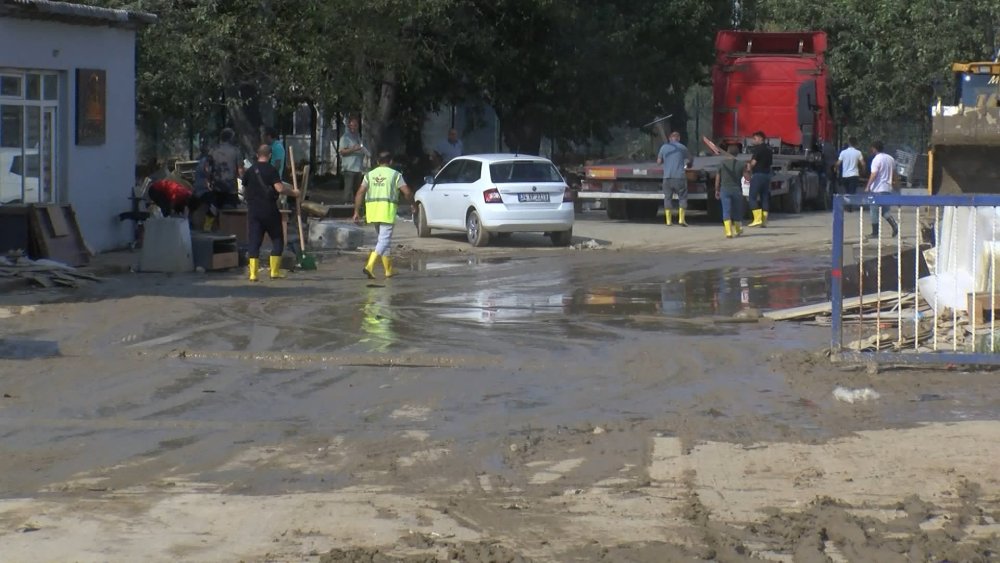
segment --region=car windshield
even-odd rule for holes
[[[490,173],[492,181],[496,183],[542,182],[562,182],[563,180],[558,171],[552,163],[545,161],[512,161],[508,162],[499,162],[490,165]]]

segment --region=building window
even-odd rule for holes
[[[58,198],[57,182],[58,142],[60,103],[59,99],[60,75],[54,72],[0,69],[0,204],[13,203],[55,203]]]

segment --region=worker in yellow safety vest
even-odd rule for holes
[[[378,238],[375,250],[370,254],[363,271],[369,279],[375,279],[374,269],[380,256],[386,278],[392,277],[394,272],[390,255],[392,234],[397,212],[397,202],[401,191],[412,203],[412,192],[405,182],[401,173],[390,167],[391,157],[390,152],[382,151],[377,156],[377,166],[366,174],[355,197],[353,218],[355,223],[360,223],[360,212],[362,201],[365,205],[365,217],[367,223],[374,224]]]

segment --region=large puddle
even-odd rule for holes
[[[478,280],[466,289],[426,300],[428,312],[438,318],[484,324],[542,321],[562,316],[629,317],[653,315],[682,318],[710,316],[731,316],[744,308],[781,309],[826,300],[828,288],[823,269],[817,266],[800,267],[794,264],[776,268],[719,268],[693,271],[652,281],[610,283],[605,279],[592,280],[589,271],[548,271],[540,264],[539,272],[502,280]],[[420,266],[429,271],[461,268],[468,265],[456,262],[426,262]]]

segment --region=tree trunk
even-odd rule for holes
[[[365,125],[363,134],[367,141],[366,144],[373,158],[380,152],[389,148],[381,145],[390,120],[394,114],[397,91],[394,71],[388,70],[383,73],[381,81],[373,87],[366,90],[364,99],[365,113],[364,117]]]
[[[500,115],[501,128],[503,139],[509,150],[518,154],[539,155],[544,124],[544,112],[541,107],[529,105]]]
[[[311,174],[318,172],[317,159],[318,129],[318,111],[314,102],[310,101],[306,103],[310,109],[310,138],[309,161]]]
[[[226,96],[227,102],[226,106],[228,126],[235,130],[237,137],[237,145],[248,155],[254,155],[260,142],[260,126],[262,121],[259,109],[258,92],[254,84],[244,83],[233,87],[227,87]]]

